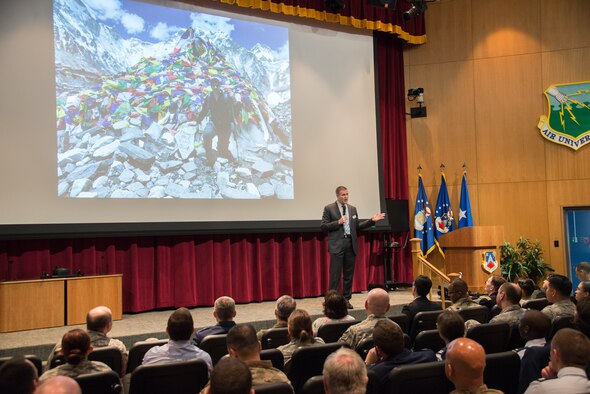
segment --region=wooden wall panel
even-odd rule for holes
[[[583,180],[564,180],[547,182],[547,201],[548,223],[550,244],[550,249],[546,249],[547,260],[557,269],[561,272],[566,272],[566,255],[563,213],[563,207],[590,206],[589,195],[590,197],[590,178]],[[560,246],[557,248],[553,247],[553,240],[558,240]]]
[[[547,210],[547,194],[545,182],[515,182],[510,183],[479,184],[479,190],[478,197],[480,209],[480,220],[477,225],[503,225],[505,239],[513,244],[521,235],[528,238],[541,240],[545,252],[549,248],[549,236]]]
[[[589,21],[590,11],[590,1],[586,0],[542,0],[541,3],[542,46],[544,51],[551,51],[571,48],[590,47]]]
[[[489,0],[485,1],[473,1],[473,51],[475,59],[540,52],[541,47],[540,42],[541,27],[540,22],[540,0]]]
[[[426,45],[411,47],[407,52],[408,60],[408,64],[412,65],[436,63],[472,59],[472,45],[471,0],[452,0],[446,4],[438,3],[429,3],[425,16],[428,41]]]
[[[462,174],[462,165],[465,161],[470,169],[471,177],[475,180],[477,176],[473,84],[473,65],[471,61],[445,63],[438,65],[427,65],[410,67],[409,86],[416,87],[423,87],[425,91],[424,96],[428,114],[427,118],[408,119],[407,129],[408,147],[408,166],[410,175],[419,163],[423,169],[424,181],[440,183],[439,168],[442,162],[447,168],[448,181],[452,182],[457,173]],[[410,177],[409,181],[411,186],[417,186],[417,177]],[[416,106],[416,102],[408,102],[407,113],[411,106]]]
[[[542,105],[542,88],[540,79],[541,69],[541,54],[526,55],[494,58],[475,61],[475,108],[478,172],[478,180],[485,183],[496,182],[506,182],[530,180],[541,180],[545,178],[544,139],[536,130],[537,121]]]

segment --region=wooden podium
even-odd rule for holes
[[[501,275],[499,262],[500,258],[500,247],[504,241],[504,226],[474,226],[460,228],[439,237],[439,242],[441,246],[446,248],[445,251],[444,270],[447,274],[462,272],[462,277],[468,285],[470,291],[483,292],[487,278],[491,275]],[[498,264],[498,268],[491,273],[484,270],[482,264],[484,261],[484,254],[489,251],[494,251]]]

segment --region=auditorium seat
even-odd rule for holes
[[[430,349],[436,353],[445,346],[445,341],[439,336],[438,330],[434,329],[435,330],[426,330],[419,332],[414,341],[413,348],[415,351],[425,349]]]
[[[25,355],[24,358],[32,362],[36,368],[37,370],[38,376],[41,376],[43,372],[42,361],[38,356],[34,355]],[[5,357],[0,357],[0,366],[7,361],[11,359],[12,359],[13,356],[7,356]]]
[[[533,309],[541,311],[542,309],[550,304],[548,300],[545,298],[541,298],[537,299],[532,299],[525,302],[522,306],[523,308],[528,309]]]
[[[526,340],[520,336],[520,334],[518,326],[512,326],[511,329],[510,338],[508,344],[507,350],[511,350],[518,349],[524,347]]]
[[[458,312],[463,318],[465,322],[471,319],[477,321],[480,323],[488,323],[489,319],[489,309],[485,306],[478,306],[476,307],[460,309]]]
[[[162,346],[168,342],[167,338],[162,340],[148,341],[140,341],[135,343],[132,347],[129,352],[127,368],[127,374],[132,373],[136,368],[142,364],[143,358],[146,352],[151,348],[155,346]]]
[[[200,392],[206,385],[208,381],[208,370],[207,365],[204,361],[195,359],[195,360],[176,362],[151,364],[138,366],[131,375],[129,394],[162,393],[187,394],[192,394]]]
[[[206,352],[211,356],[212,362],[214,366],[222,357],[228,354],[227,345],[227,334],[217,334],[215,335],[209,335],[204,338],[200,343],[199,348]]]
[[[280,350],[276,349],[265,349],[260,352],[260,356],[261,360],[268,360],[272,362],[273,367],[280,370],[284,370],[284,358],[283,354]]]
[[[398,324],[404,333],[408,333],[410,328],[409,326],[410,326],[409,318],[406,314],[402,313],[398,313],[387,317],[389,318],[389,319]]]
[[[317,375],[321,375],[323,371],[323,365],[326,358],[333,352],[342,347],[347,347],[347,344],[335,342],[337,343],[321,344],[299,348],[293,353],[291,361],[287,366],[286,373],[294,388],[297,394],[309,378]]]
[[[261,342],[262,349],[267,349],[276,348],[282,345],[289,344],[290,340],[287,327],[282,328],[275,328],[267,330],[263,335]]]
[[[372,337],[368,338],[366,338],[359,343],[355,349],[355,350],[363,360],[365,360],[368,353],[374,346],[374,342]]]
[[[351,326],[360,322],[358,321],[355,320],[351,321],[333,322],[326,324],[322,325],[318,330],[317,336],[323,339],[325,343],[330,343],[337,342],[344,332]]]
[[[275,383],[271,383],[262,385],[252,386],[256,394],[292,394],[293,390],[291,385],[285,382],[277,382]]]
[[[117,347],[111,346],[101,347],[96,348],[88,355],[88,359],[92,361],[99,361],[104,363],[107,365],[120,376],[122,372],[122,356],[121,352]]]
[[[495,353],[486,355],[486,366],[484,372],[484,383],[490,388],[500,390],[505,394],[516,394],[518,390],[518,386],[520,370],[520,358],[516,352],[510,351]]]
[[[508,344],[510,337],[510,327],[508,323],[503,322],[501,323],[488,323],[476,325],[467,330],[466,337],[472,339],[480,344],[484,349],[487,354],[503,352],[508,350]]]
[[[83,394],[114,394],[123,392],[119,376],[114,370],[110,371],[107,371],[81,375],[75,378],[81,389]]]
[[[447,394],[454,390],[454,385],[446,378],[445,371],[445,363],[437,361],[427,363],[403,365],[395,368],[388,374],[384,382],[383,393],[391,394],[395,393],[414,394],[421,394],[425,393],[432,394]]]
[[[418,312],[414,317],[411,326],[409,335],[412,341],[413,341],[417,334],[421,331],[425,330],[436,329],[436,324],[438,315],[443,312],[439,310],[437,311],[428,311]]]
[[[549,341],[551,340],[557,331],[563,328],[576,328],[575,324],[574,323],[574,318],[571,316],[561,316],[553,319],[551,329],[546,339]]]

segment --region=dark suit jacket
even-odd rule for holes
[[[408,316],[410,324],[410,326],[415,315],[419,312],[426,311],[430,311],[441,310],[441,304],[430,301],[429,299],[425,297],[419,296],[413,301],[402,308],[402,312]]]
[[[340,252],[345,249],[344,224],[337,224],[342,215],[337,203],[335,202],[325,206],[322,217],[321,230],[328,232],[328,245],[330,254],[335,254]],[[349,221],[351,234],[352,246],[354,253],[357,254],[357,233],[363,229],[370,227],[375,223],[370,219],[360,221],[355,207],[347,203],[347,214]]]
[[[431,350],[427,349],[416,351],[412,351],[408,349],[404,349],[401,353],[390,357],[373,365],[368,365],[367,368],[373,370],[379,377],[382,384],[384,384],[388,374],[394,368],[402,365],[423,363],[428,362],[437,361],[435,353]]]

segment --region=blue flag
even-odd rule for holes
[[[419,182],[418,191],[416,199],[414,219],[414,236],[421,239],[420,246],[423,256],[426,257],[435,248],[434,237],[433,221],[427,196],[424,187],[421,175],[419,175]]]
[[[434,225],[435,229],[434,233],[435,243],[444,258],[444,252],[440,246],[438,240],[439,236],[454,230],[454,219],[447,188],[445,175],[442,172],[441,177],[441,185],[439,191],[435,213]]]
[[[458,228],[473,226],[473,219],[472,217],[466,177],[466,173],[464,173],[462,180],[461,192],[460,201],[460,206],[458,224]]]

